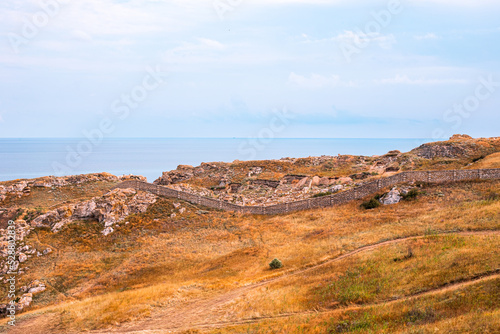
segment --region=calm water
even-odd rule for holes
[[[108,139],[96,144],[80,139],[0,139],[0,181],[24,178],[33,178],[50,175],[69,175],[100,172],[108,172],[116,175],[133,174],[146,176],[151,183],[165,171],[174,169],[180,164],[197,166],[202,162],[265,159],[278,159],[284,157],[301,157],[344,154],[365,155],[380,155],[396,149],[404,152],[432,140],[418,139],[275,139],[269,142],[247,139]]]

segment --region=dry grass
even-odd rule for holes
[[[30,269],[20,284],[39,278],[47,284],[47,291],[35,297],[33,310],[54,312],[60,320],[56,329],[62,332],[101,328],[147,316],[168,305],[180,305],[188,299],[211,296],[250,283],[322,262],[363,246],[407,236],[426,235],[441,231],[500,230],[500,200],[490,194],[500,192],[500,182],[468,182],[462,184],[426,186],[417,200],[371,210],[361,210],[357,202],[339,207],[271,217],[249,216],[213,211],[206,214],[196,214],[198,208],[184,202],[187,213],[172,219],[173,200],[161,199],[144,214],[129,217],[130,223],[106,238],[99,233],[102,228],[97,222],[85,221],[70,225],[56,235],[40,229],[28,239],[30,243],[44,247],[49,246],[57,251],[48,256],[29,260]],[[336,307],[331,304],[334,299],[342,305],[368,303],[411,294],[492,269],[498,268],[498,239],[482,237],[430,237],[422,240],[394,246],[372,253],[362,254],[345,262],[333,264],[307,275],[285,280],[255,294],[248,305],[233,304],[242,316],[298,311],[321,307]],[[268,265],[273,258],[278,258],[285,264],[283,269],[270,271]],[[394,262],[405,255],[409,246],[413,248],[414,258]],[[280,320],[272,320],[272,328],[279,328]]]
[[[500,168],[500,153],[494,153],[483,158],[474,163],[470,166],[467,168],[472,169],[481,169],[496,168]]]
[[[260,321],[254,324],[228,327],[209,331],[214,334],[239,333],[274,333],[278,334],[295,333],[419,333],[498,333],[500,321],[500,278],[465,287],[461,289],[411,300],[379,305],[343,310],[342,309],[318,314],[314,313]]]
[[[36,187],[32,188],[30,196],[23,197],[19,199],[7,199],[2,205],[5,207],[9,207],[14,206],[21,207],[27,210],[39,208],[42,209],[46,209],[67,203],[72,202],[87,200],[93,197],[100,196],[107,192],[117,184],[117,182],[90,182],[77,185],[72,185],[50,189],[51,188],[40,188]]]
[[[295,313],[313,309],[336,308],[352,305],[360,305],[398,299],[438,288],[454,282],[460,282],[500,268],[500,255],[496,250],[500,248],[500,236],[450,236],[431,236],[398,244],[383,247],[372,252],[363,253],[319,268],[300,275],[284,279],[249,294],[243,299],[232,305],[228,311],[238,315],[237,318],[250,318],[262,316],[274,316],[284,313]]]

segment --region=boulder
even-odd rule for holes
[[[106,236],[114,232],[114,229],[111,227],[107,227],[102,231],[100,232],[105,236]]]
[[[28,293],[30,293],[33,295],[39,294],[40,293],[46,290],[46,285],[38,280],[36,280],[31,283],[30,284],[28,288]]]
[[[387,194],[380,199],[380,202],[384,205],[389,205],[396,204],[400,202],[402,198],[400,192],[396,189],[394,188]]]
[[[17,304],[16,307],[18,310],[22,310],[25,308],[29,307],[32,301],[33,294],[31,293],[25,293],[27,294],[23,294]]]
[[[330,179],[328,177],[324,177],[319,180],[319,185],[322,186],[328,186],[330,183]]]
[[[24,263],[28,259],[27,255],[23,253],[19,253],[18,258],[20,263]]]
[[[88,201],[77,204],[73,213],[73,217],[80,218],[90,218],[93,216],[93,212],[96,208],[96,204],[95,201],[91,200],[89,201]]]
[[[295,185],[296,186],[294,187],[299,189],[304,187],[309,180],[308,176],[303,178]]]
[[[353,179],[349,177],[342,177],[340,178],[339,178],[338,182],[340,182],[342,184],[349,184],[353,182]]]
[[[320,178],[318,176],[314,176],[312,179],[310,186],[310,187],[313,186],[318,186],[320,183]]]

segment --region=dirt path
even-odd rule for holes
[[[255,317],[250,319],[243,319],[235,321],[225,321],[200,323],[178,327],[166,327],[163,329],[150,329],[118,331],[94,332],[91,333],[108,334],[117,333],[140,334],[150,334],[173,333],[196,329],[203,330],[221,328],[231,326],[254,324],[265,320],[289,318],[289,317],[319,314],[332,314],[340,312],[350,311],[382,305],[386,306],[395,303],[411,300],[420,297],[429,296],[456,290],[475,284],[495,279],[500,279],[500,274],[495,274],[463,282],[410,296],[394,300],[376,303],[329,310],[315,311],[307,311],[295,313],[286,313],[274,316]]]
[[[294,314],[283,314],[278,316],[247,319],[235,321],[220,321],[226,317],[222,307],[252,290],[288,277],[305,273],[330,264],[353,256],[357,254],[393,244],[425,238],[425,236],[417,236],[391,240],[360,248],[356,250],[307,268],[287,273],[282,276],[241,287],[214,297],[192,301],[185,305],[165,308],[161,312],[146,320],[124,325],[109,331],[93,331],[94,334],[115,333],[143,334],[152,333],[172,333],[189,329],[215,328],[233,325],[253,323],[268,319],[289,317],[295,315],[319,313],[312,311]],[[387,301],[374,304],[334,310],[320,311],[324,312],[335,312],[367,307],[382,304],[387,304],[407,300],[427,295],[441,293],[462,288],[481,281],[494,279],[500,277],[500,272],[496,271],[481,277],[470,278],[466,281],[459,281],[436,289],[395,300]],[[454,235],[468,236],[489,235],[500,235],[500,231],[483,231],[481,232],[464,232],[437,234],[437,236]]]

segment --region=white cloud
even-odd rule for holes
[[[414,39],[419,40],[432,40],[439,39],[441,38],[434,33],[428,33],[424,35],[418,35],[414,36]]]
[[[351,30],[346,30],[331,38],[320,39],[316,39],[312,38],[306,34],[301,34],[300,38],[301,37],[305,43],[341,43],[348,44],[356,46],[367,46],[373,43],[378,44],[381,48],[385,49],[389,49],[398,42],[393,34],[389,34],[385,35],[380,33],[365,33],[361,31],[356,32]]]
[[[338,86],[351,87],[356,85],[353,81],[345,82],[341,80],[340,76],[336,75],[325,76],[313,73],[309,76],[304,76],[291,72],[288,79],[288,84],[291,85],[306,88],[313,89],[317,89],[327,87],[340,87]]]
[[[210,49],[216,49],[220,50],[225,49],[225,45],[215,40],[206,38],[199,38],[198,40],[200,41],[200,45],[205,46]]]
[[[71,32],[71,36],[76,40],[89,42],[93,40],[91,36],[85,32],[80,30],[74,30]]]
[[[218,41],[206,38],[198,38],[196,42],[184,42],[180,45],[165,52],[162,59],[168,63],[197,63],[209,61],[220,56],[221,52],[225,50],[226,46]]]
[[[380,33],[368,33],[349,31],[344,31],[332,39],[335,41],[343,43],[347,43],[355,45],[365,45],[374,43],[378,44],[381,48],[388,49],[392,48],[392,45],[396,43],[396,39],[393,34],[384,35]]]
[[[377,80],[373,80],[377,84],[402,85],[440,85],[461,84],[466,84],[469,82],[464,79],[412,79],[405,75],[398,75],[394,76],[396,77]]]

